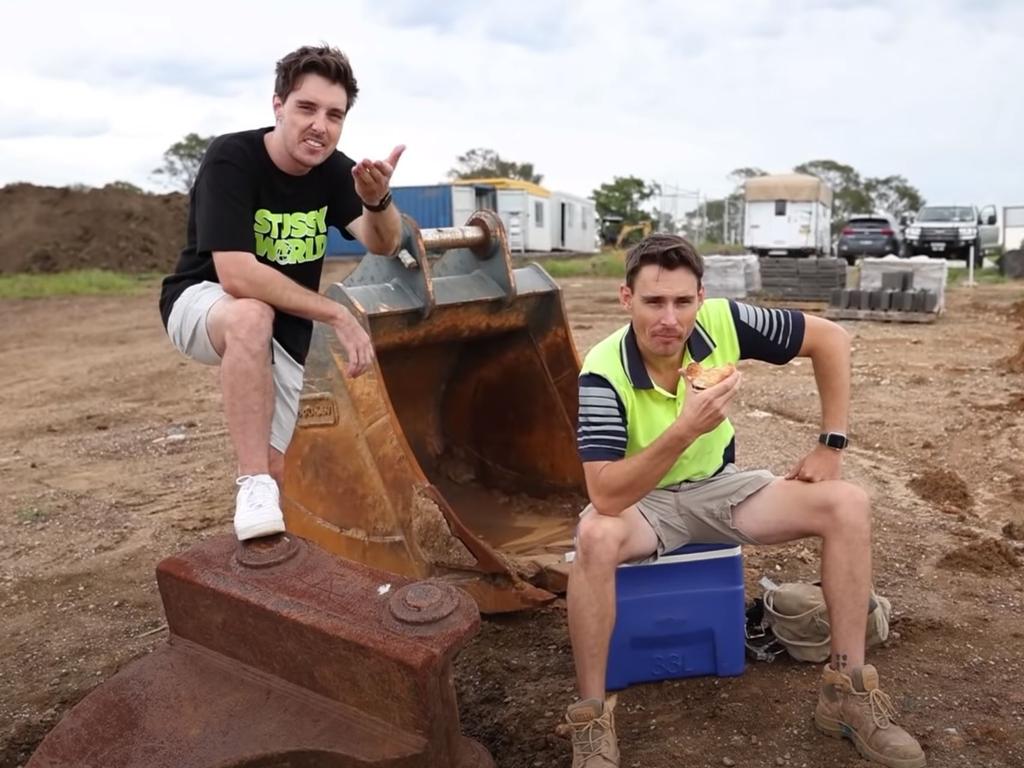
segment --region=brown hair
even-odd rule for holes
[[[310,73],[317,74],[331,82],[342,86],[347,94],[347,106],[350,110],[358,95],[358,86],[347,56],[338,49],[325,44],[320,46],[304,46],[286,55],[276,65],[275,94],[284,102],[295,87],[301,77]]]
[[[626,259],[626,284],[632,290],[637,274],[643,266],[654,264],[664,269],[673,270],[681,268],[690,270],[696,277],[698,286],[701,285],[704,269],[703,259],[694,246],[682,236],[665,233],[655,233],[645,238],[627,252]]]

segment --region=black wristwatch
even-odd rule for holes
[[[371,205],[363,200],[363,207],[367,210],[373,212],[382,212],[390,206],[392,202],[392,192],[389,190],[377,205]]]
[[[836,432],[827,432],[819,435],[818,442],[825,446],[837,450],[843,450],[848,446],[849,440],[845,434]]]

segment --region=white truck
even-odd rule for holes
[[[744,182],[744,197],[745,201],[743,246],[757,255],[826,256],[831,255],[831,232],[832,190],[825,182],[814,176],[799,174],[784,174],[749,178]]]
[[[927,205],[919,210],[913,222],[905,229],[905,250],[907,256],[926,255],[941,258],[967,260],[973,252],[974,267],[981,268],[984,252],[998,247],[1000,237],[995,206],[987,206],[979,211],[974,205]]]

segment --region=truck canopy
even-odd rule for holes
[[[803,174],[782,174],[748,178],[744,184],[746,202],[784,200],[798,202],[811,202],[818,201],[830,207],[833,197],[831,188],[822,180],[814,176]]]

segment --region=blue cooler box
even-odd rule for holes
[[[744,672],[744,641],[745,607],[741,547],[733,545],[686,545],[653,563],[622,565],[616,571],[617,613],[608,659],[606,687],[614,691],[635,683],[703,675],[734,676]]]

